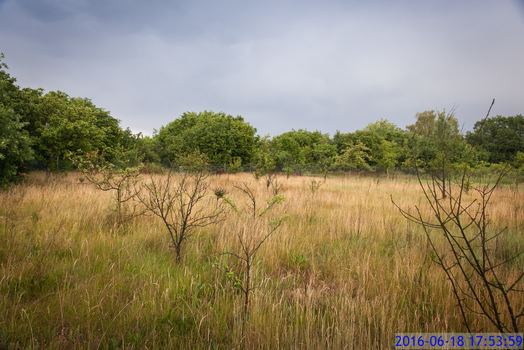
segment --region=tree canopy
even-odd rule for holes
[[[24,129],[24,123],[20,121],[20,117],[11,109],[0,103],[0,125],[3,125],[0,129],[0,186],[3,187],[9,182],[15,179],[22,165],[33,158],[30,139],[28,134]]]
[[[7,71],[7,66],[3,61],[4,56],[0,53],[0,155],[0,186],[4,186],[15,179],[24,163],[30,161],[33,157],[33,152],[31,148],[31,140],[28,133],[24,128],[26,124],[23,120],[21,115],[17,113],[15,108],[18,104],[20,93],[15,78],[11,77]]]
[[[256,130],[240,116],[234,117],[224,113],[217,113],[208,111],[198,113],[187,112],[165,126],[161,127],[155,138],[157,142],[161,160],[166,165],[177,163],[183,157],[196,151],[206,155],[211,165],[216,166],[227,166],[239,160],[243,166],[249,165],[253,159],[257,141]]]
[[[509,162],[514,161],[518,152],[524,152],[524,115],[507,116],[498,116],[481,120],[475,123],[473,131],[467,134],[467,139],[470,144],[479,148],[480,150],[485,152],[486,160],[492,163]]]
[[[280,172],[293,173],[339,171],[377,171],[389,173],[393,170],[404,170],[416,167],[436,172],[444,179],[446,172],[460,166],[481,167],[485,164],[508,163],[519,169],[523,169],[524,139],[524,115],[498,116],[478,121],[471,132],[463,135],[459,128],[459,122],[453,113],[430,110],[416,114],[414,123],[403,129],[383,118],[359,130],[348,132],[338,131],[332,136],[321,131],[293,130],[270,137],[258,137],[255,128],[242,117],[214,111],[186,112],[161,128],[152,136],[135,135],[128,129],[123,129],[118,119],[86,98],[72,97],[64,92],[19,87],[0,54],[0,187],[18,178],[19,172],[35,169],[61,170],[74,168],[70,158],[84,154],[97,155],[101,161],[120,167],[134,166],[141,162],[167,166],[175,164],[188,167],[205,164],[228,171],[256,170],[257,174]]]
[[[0,60],[0,115],[2,127],[0,131],[1,166],[2,170],[0,182],[10,181],[22,168],[69,169],[72,165],[69,159],[71,155],[92,152],[97,152],[106,160],[116,163],[124,149],[131,149],[138,143],[130,131],[121,129],[118,120],[112,117],[109,112],[94,105],[89,99],[70,97],[65,92],[55,91],[44,93],[43,89],[20,88],[16,83],[16,79],[10,75],[1,55]]]
[[[274,137],[271,142],[271,148],[274,156],[277,169],[281,171],[292,172],[299,172],[305,169],[311,169],[319,171],[323,171],[327,170],[332,162],[332,160],[336,154],[336,147],[330,140],[329,135],[316,131],[309,131],[301,129],[287,132]]]

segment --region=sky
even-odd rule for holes
[[[187,111],[209,110],[242,116],[262,134],[274,135],[293,129],[318,130],[332,134],[337,130],[352,132],[384,117],[401,127],[414,123],[416,113],[426,110],[453,110],[464,130],[470,130],[476,121],[484,117],[493,97],[496,101],[492,115],[524,114],[524,0],[391,1],[189,0],[185,1],[151,0],[0,0],[0,51],[6,55],[5,61],[21,86],[65,91],[72,96],[87,97],[119,119],[122,126],[148,135]]]

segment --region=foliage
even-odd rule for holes
[[[387,120],[382,119],[374,123],[369,124],[366,128],[350,133],[345,133],[337,132],[334,137],[334,142],[338,151],[339,158],[335,165],[336,169],[346,169],[375,170],[379,169],[389,173],[389,170],[396,167],[407,158],[406,151],[407,133]],[[354,158],[357,153],[361,155],[348,162],[348,156],[352,154]],[[365,150],[366,155],[360,151]],[[353,148],[348,150],[349,147]]]
[[[263,138],[259,139],[255,154],[255,175],[258,177],[268,174],[272,174],[276,169],[276,162],[273,156],[271,148],[271,141],[268,136]]]
[[[97,151],[106,159],[110,161],[116,160],[115,147],[121,143],[124,133],[120,128],[118,120],[110,116],[108,112],[95,106],[89,99],[72,98],[61,92],[50,92],[42,97],[41,106],[47,116],[47,120],[45,126],[38,130],[39,136],[36,147],[41,158],[49,168],[58,169],[71,166],[67,161],[68,153],[84,153]]]
[[[444,111],[435,112],[431,110],[423,112],[417,114],[417,119],[415,123],[407,127],[410,133],[409,138],[410,149],[412,150],[409,158],[412,163],[424,168],[439,168],[443,165],[448,166],[452,163],[462,160],[462,154],[461,149],[465,144],[458,127],[458,121],[453,114],[448,114]]]
[[[338,170],[371,170],[369,163],[371,159],[371,150],[361,142],[357,142],[356,144],[351,144],[347,145],[342,154],[336,156],[333,167]]]
[[[136,147],[138,154],[140,154],[144,163],[155,164],[159,164],[161,162],[158,150],[158,146],[155,139],[153,137],[140,135],[136,135]]]
[[[31,140],[27,131],[24,129],[26,125],[19,114],[14,109],[15,103],[20,92],[18,88],[15,84],[16,80],[7,73],[7,66],[3,61],[4,56],[0,53],[0,187],[4,187],[10,182],[15,180],[22,166],[33,158],[33,152],[31,148]]]
[[[115,117],[86,98],[71,97],[63,92],[19,87],[9,72],[0,55],[0,105],[2,109],[2,169],[1,182],[5,184],[16,178],[21,169],[67,170],[72,168],[71,156],[95,153],[117,168],[133,167],[145,162],[146,169],[157,172],[162,166],[178,166],[186,169],[207,167],[219,172],[255,171],[255,177],[265,176],[269,188],[276,173],[283,172],[287,174],[322,173],[325,177],[329,170],[344,171],[352,170],[389,172],[395,169],[409,170],[416,167],[438,174],[442,178],[456,173],[456,169],[484,167],[481,162],[517,164],[516,154],[524,151],[524,116],[499,116],[478,121],[472,131],[462,136],[457,118],[451,113],[429,110],[417,114],[415,123],[403,130],[384,118],[353,132],[336,132],[332,137],[319,131],[293,130],[271,137],[259,137],[253,127],[241,117],[209,111],[184,113],[178,118],[164,126],[152,137],[134,134],[128,129],[123,129]]]
[[[175,164],[178,169],[185,172],[201,172],[206,171],[209,165],[209,159],[206,154],[204,154],[198,151],[194,151],[183,155],[178,158],[178,162],[179,163]]]
[[[475,123],[473,131],[468,133],[466,137],[469,143],[477,147],[482,151],[486,152],[486,160],[492,163],[507,162],[512,162],[518,152],[524,152],[524,115],[507,116],[498,116],[481,120]]]
[[[231,173],[236,173],[242,170],[242,159],[239,157],[235,156],[234,158],[233,156],[227,167],[227,171]]]
[[[384,139],[380,142],[380,146],[377,161],[377,165],[388,173],[390,169],[394,168],[397,164],[397,162],[401,154],[401,149],[395,142]]]
[[[240,116],[234,117],[230,115],[208,111],[199,113],[187,112],[172,122],[161,128],[155,138],[157,142],[161,160],[165,164],[177,163],[181,157],[193,152],[197,151],[207,156],[211,166],[226,166],[239,157],[242,164],[250,164],[254,155],[256,142],[255,129]]]
[[[304,169],[319,171],[326,171],[331,165],[336,153],[336,147],[331,141],[328,135],[317,131],[312,132],[305,130],[293,130],[279,135],[273,138],[271,142],[271,146],[275,161],[276,168],[281,171],[301,173]]]
[[[23,164],[32,159],[33,153],[30,144],[30,139],[28,134],[23,128],[25,124],[20,121],[20,117],[0,103],[0,132],[0,187],[4,187],[10,182],[15,180]]]
[[[406,132],[398,127],[394,124],[386,119],[381,119],[378,121],[367,125],[363,131],[376,135],[381,139],[396,143],[402,145],[406,136]]]
[[[66,169],[71,168],[70,155],[97,152],[108,161],[116,163],[120,161],[119,157],[130,149],[135,149],[136,139],[129,129],[124,130],[119,126],[119,121],[111,116],[109,112],[94,105],[89,99],[70,97],[65,92],[55,91],[44,93],[43,89],[19,88],[16,84],[16,80],[7,73],[7,66],[1,62],[4,56],[0,56],[0,103],[15,114],[9,118],[22,124],[24,132],[20,136],[20,144],[25,143],[23,139],[29,137],[32,149],[23,160],[26,167],[46,168],[51,170]],[[27,163],[33,153],[36,162]],[[140,158],[136,152],[135,159]],[[128,159],[130,154],[125,154]]]

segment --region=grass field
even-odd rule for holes
[[[79,174],[46,176],[42,173],[33,173],[26,182],[0,194],[0,348],[115,348],[230,349],[234,348],[365,349],[391,349],[395,332],[464,332],[453,295],[442,271],[429,260],[426,238],[420,227],[406,221],[391,203],[390,196],[404,208],[425,204],[415,178],[332,177],[314,194],[310,189],[311,177],[281,177],[285,199],[271,214],[285,217],[284,224],[262,247],[257,257],[254,278],[257,288],[253,293],[249,318],[243,331],[241,315],[242,297],[222,271],[215,266],[221,252],[235,249],[235,233],[243,223],[231,212],[223,222],[200,230],[186,242],[183,261],[177,265],[166,232],[159,219],[151,216],[141,216],[122,228],[115,227],[112,193],[99,191],[92,185],[79,182]],[[490,212],[494,228],[508,227],[508,232],[500,241],[494,254],[506,255],[524,248],[524,195],[506,184],[496,192]],[[211,176],[211,188],[223,187],[237,203],[243,203],[241,193],[232,186],[246,181],[255,188],[258,197],[266,199],[270,196],[263,182],[248,174]],[[523,257],[512,261],[507,274],[514,276],[524,269]],[[475,322],[477,329],[492,330],[480,316]],[[518,308],[524,307],[524,296],[513,301]]]

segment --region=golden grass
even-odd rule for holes
[[[166,232],[159,221],[151,216],[140,217],[122,229],[114,227],[111,194],[79,182],[77,174],[47,176],[35,172],[26,183],[0,194],[0,347],[69,348],[146,348],[229,349],[244,346],[248,348],[353,349],[391,348],[395,332],[429,332],[464,331],[454,299],[442,272],[429,260],[425,237],[420,228],[406,221],[391,203],[390,195],[403,207],[425,204],[414,178],[333,177],[314,196],[309,189],[311,177],[281,177],[286,200],[273,214],[287,216],[284,226],[260,249],[255,274],[258,289],[254,292],[245,340],[241,340],[241,296],[214,265],[220,252],[232,248],[240,221],[232,213],[224,223],[202,229],[186,242],[184,262],[176,265]],[[509,226],[509,231],[500,248],[503,255],[523,248],[524,196],[508,187],[502,187],[496,193],[490,213],[494,227]],[[248,174],[212,176],[212,187],[223,187],[234,200],[241,204],[242,196],[232,185],[248,182],[262,199],[270,196],[263,183]],[[508,273],[514,275],[524,268],[524,259],[514,261]],[[478,329],[493,330],[480,317],[476,322]],[[514,300],[522,308],[524,300]]]

